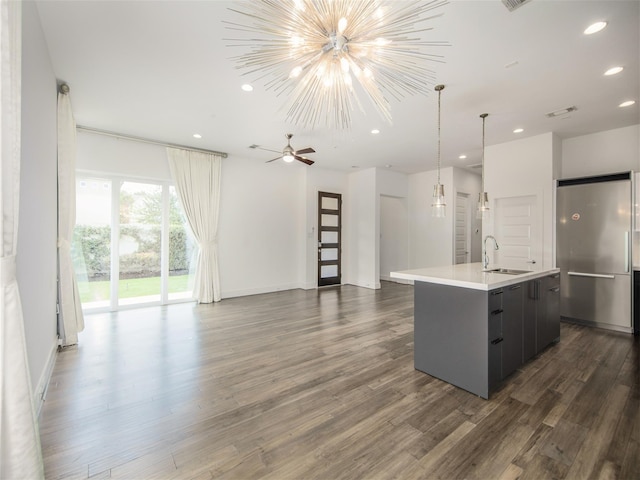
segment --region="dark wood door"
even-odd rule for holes
[[[338,285],[341,284],[341,207],[342,205],[341,194],[322,192],[318,192],[318,286]]]

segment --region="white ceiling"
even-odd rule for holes
[[[244,50],[227,46],[233,35],[224,25],[222,19],[243,20],[227,8],[240,2],[219,1],[44,1],[37,4],[56,77],[69,84],[77,125],[229,153],[230,159],[241,157],[260,163],[273,157],[272,153],[248,148],[252,143],[279,151],[285,144],[284,133],[294,133],[292,144],[297,150],[311,145],[317,153],[308,155],[321,167],[343,169],[391,166],[395,170],[409,173],[435,169],[437,95],[407,97],[392,104],[393,125],[387,125],[372,108],[356,115],[350,132],[317,128],[312,131],[285,123],[284,100],[236,68],[231,58]],[[491,145],[553,131],[563,139],[640,123],[638,103],[625,109],[617,107],[623,100],[640,100],[640,1],[532,0],[510,13],[500,0],[453,1],[439,10],[445,14],[432,22],[434,30],[424,35],[431,40],[442,40],[451,44],[433,51],[444,56],[444,63],[432,65],[438,82],[447,86],[442,93],[442,166],[465,166],[481,162],[481,114],[487,111],[486,144]],[[606,20],[609,26],[598,34],[586,36],[581,32],[596,20]],[[546,118],[546,113],[574,105],[578,110],[561,118]],[[621,74],[605,78],[603,71],[618,64],[625,68]],[[240,85],[251,80],[255,88],[251,93],[242,92]],[[312,168],[297,162],[289,168]],[[372,127],[382,130],[376,137],[370,134]],[[513,134],[515,127],[525,128],[523,133]],[[196,132],[204,137],[198,141],[191,136]],[[457,157],[467,153],[466,161]]]

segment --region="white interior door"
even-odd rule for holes
[[[511,268],[536,270],[542,267],[542,228],[540,222],[536,195],[500,198],[496,199],[496,212],[494,226],[494,234],[500,246],[499,250],[494,252],[497,265]]]
[[[470,231],[469,204],[468,194],[458,192],[456,195],[455,210],[455,247],[455,264],[468,263],[470,260]]]

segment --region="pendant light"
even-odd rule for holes
[[[488,195],[485,189],[485,175],[484,171],[485,149],[485,120],[488,115],[487,113],[484,113],[479,116],[482,118],[482,164],[481,162],[482,170],[481,182],[482,188],[481,187],[482,192],[479,195],[478,199],[477,216],[478,219],[487,220],[489,219],[490,210],[489,205]]]
[[[441,111],[441,91],[446,87],[443,85],[436,85],[434,89],[438,92],[438,116],[437,127],[438,131],[437,136],[437,183],[434,187],[433,196],[433,202],[431,206],[431,212],[433,217],[441,218],[446,216],[446,207],[444,190],[444,186],[440,182],[441,150],[440,146],[441,144],[441,129],[440,125]]]

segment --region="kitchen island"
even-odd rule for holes
[[[560,330],[559,320],[560,280],[559,269],[540,271],[520,271],[495,268],[493,272],[483,271],[481,263],[473,263],[393,272],[390,277],[414,281],[414,367],[421,371],[485,398],[510,374],[550,344],[559,340]]]

